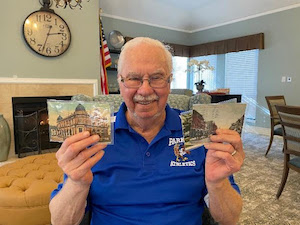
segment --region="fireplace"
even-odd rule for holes
[[[44,150],[58,149],[61,144],[57,142],[49,142],[49,129],[48,118],[47,103],[47,99],[70,100],[72,96],[46,96],[44,97],[12,97],[13,115],[14,136],[15,146],[15,152],[20,158],[29,154],[36,153],[40,154]]]

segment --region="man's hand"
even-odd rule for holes
[[[210,136],[211,142],[204,145],[208,150],[206,159],[205,170],[205,174],[206,182],[212,184],[219,184],[230,175],[240,170],[244,160],[245,156],[241,139],[239,134],[235,131],[230,130],[226,129],[217,129],[216,135]]]
[[[58,160],[58,164],[71,181],[77,185],[90,186],[93,180],[93,176],[91,168],[103,157],[104,153],[103,149],[107,146],[105,144],[101,144],[97,143],[99,140],[99,136],[97,135],[90,136],[90,132],[86,131],[85,132],[79,133],[66,139],[63,143],[60,149],[57,151],[56,156]]]

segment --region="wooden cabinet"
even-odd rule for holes
[[[111,66],[106,69],[107,71],[108,80],[108,84],[109,94],[119,94],[119,88],[117,80],[117,63],[116,63],[119,57],[120,51],[121,50],[117,50],[111,49],[113,50],[110,50],[111,59],[112,63]]]

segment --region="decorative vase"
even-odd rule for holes
[[[203,92],[204,86],[203,84],[196,84],[196,88],[200,94],[200,92]]]
[[[5,161],[8,159],[8,156],[10,148],[11,139],[11,135],[8,123],[7,122],[3,116],[4,115],[0,114],[0,162]]]

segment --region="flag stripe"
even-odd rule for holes
[[[101,30],[100,28],[101,35],[100,35],[102,39],[101,38],[100,47],[104,50],[102,50],[105,56],[107,55],[108,57],[105,58],[105,68],[109,67],[111,64],[111,59],[109,49],[107,45],[107,41],[106,41],[103,27],[101,19],[100,18],[100,22]]]
[[[106,68],[110,66],[111,64],[111,58],[108,46],[107,47],[107,42],[105,38],[104,30],[103,28],[101,19],[99,14],[100,35],[100,55],[101,59],[100,78],[101,88],[102,94],[109,94],[108,85],[107,73]]]

